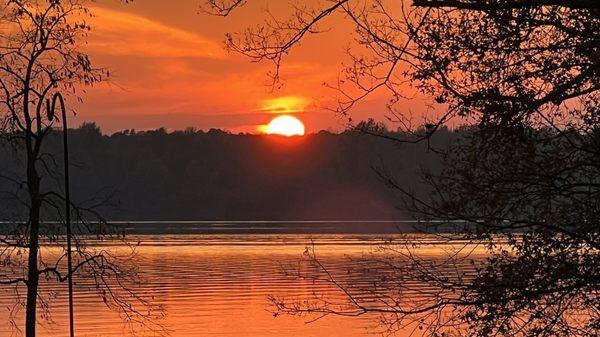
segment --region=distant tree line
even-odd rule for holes
[[[294,138],[244,134],[237,135],[214,129],[204,132],[191,128],[184,131],[168,132],[164,129],[139,132],[128,130],[105,136],[95,124],[86,124],[70,131],[72,166],[73,199],[85,207],[92,208],[109,220],[259,220],[398,219],[406,217],[399,208],[398,199],[380,178],[380,171],[393,171],[399,182],[413,190],[422,189],[418,172],[424,167],[436,168],[437,156],[426,143],[415,146],[400,146],[383,138],[371,137],[355,130],[337,134],[325,132]],[[12,183],[3,180],[0,184],[4,193],[2,212],[5,219],[22,217],[20,206],[10,193]],[[3,172],[15,171],[10,176],[18,175],[18,166],[23,154],[11,147],[1,147],[2,158],[15,158],[1,163]],[[61,146],[59,134],[49,134],[46,151],[51,154],[58,154]],[[446,130],[436,135],[435,144],[443,147],[452,136],[452,132]],[[53,177],[42,183],[60,185],[62,177]],[[368,123],[362,123],[362,128],[373,127]]]

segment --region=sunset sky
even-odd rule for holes
[[[282,88],[269,87],[268,71],[274,69],[270,63],[256,64],[239,55],[227,53],[224,48],[224,36],[226,32],[235,32],[263,21],[265,7],[277,15],[285,16],[291,12],[287,1],[254,1],[228,18],[214,17],[200,13],[200,0],[178,0],[176,5],[169,5],[161,0],[142,0],[126,5],[116,0],[97,1],[93,9],[92,30],[87,48],[97,66],[110,68],[112,79],[87,91],[84,104],[77,107],[78,115],[73,123],[93,120],[107,133],[125,129],[143,130],[164,127],[171,130],[192,127],[200,129],[221,128],[236,132],[257,132],[279,113],[294,114],[306,124],[307,133],[324,130],[341,131],[347,120],[326,109],[334,105],[335,93],[324,86],[324,82],[335,83],[345,56],[344,50],[352,43],[349,37],[351,29],[340,15],[328,21],[327,33],[311,36],[285,60],[282,70]],[[385,114],[387,95],[383,92],[362,102],[353,112],[352,116],[355,121],[373,116],[381,120]],[[406,109],[424,112],[424,102],[418,98],[404,103]]]

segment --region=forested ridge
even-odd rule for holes
[[[128,130],[105,136],[95,124],[85,124],[69,132],[72,169],[72,187],[75,203],[94,209],[108,220],[356,220],[399,219],[407,217],[399,208],[398,198],[377,172],[384,170],[391,173],[403,185],[419,188],[419,172],[421,168],[435,166],[436,158],[434,152],[428,150],[428,144],[403,145],[384,139],[352,131],[336,134],[323,131],[302,137],[285,137],[261,135],[233,134],[214,129],[205,132],[192,129],[170,132],[163,129],[139,132]],[[13,199],[14,179],[2,179],[4,219],[18,218],[19,208]],[[7,177],[17,177],[20,153],[11,146],[3,146],[2,157],[17,159],[5,161],[2,169]],[[44,159],[53,165],[61,165],[61,139],[58,133],[50,136],[45,152],[49,154]],[[62,177],[57,176],[46,180],[44,184],[61,184]],[[450,133],[442,131],[436,139],[446,139]],[[51,218],[53,213],[50,208],[46,213]]]

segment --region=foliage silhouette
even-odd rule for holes
[[[55,159],[58,152],[50,153],[45,150],[50,138],[58,139],[53,132],[54,122],[51,117],[56,104],[50,100],[69,93],[68,102],[79,100],[84,87],[102,81],[107,75],[106,71],[92,67],[89,57],[79,49],[90,28],[85,21],[89,14],[86,1],[70,0],[8,0],[0,2],[0,135],[3,147],[2,164],[10,166],[0,172],[0,177],[8,188],[2,189],[3,206],[12,212],[4,217],[0,235],[0,286],[14,289],[15,305],[9,313],[16,328],[16,316],[25,306],[25,337],[35,337],[38,317],[50,318],[49,300],[54,296],[39,285],[45,281],[64,282],[75,276],[93,280],[90,289],[103,298],[106,305],[119,312],[132,326],[138,324],[155,327],[149,319],[154,317],[154,308],[146,299],[132,291],[138,281],[136,268],[127,263],[135,253],[134,246],[130,245],[131,250],[122,256],[85,246],[88,236],[81,235],[75,239],[75,258],[71,274],[65,270],[64,229],[63,223],[65,198],[62,186],[61,168]],[[73,205],[78,234],[100,235],[98,223],[103,223],[103,219],[92,209]],[[97,218],[95,224],[88,223],[83,214]],[[58,254],[46,254],[53,249],[59,250]],[[48,223],[49,219],[60,220],[60,223]],[[21,296],[24,287],[26,291],[26,297]]]
[[[276,307],[285,313],[385,314],[384,324],[393,330],[410,322],[429,335],[502,336],[598,336],[600,317],[598,313],[599,253],[598,181],[600,177],[598,130],[600,75],[600,4],[596,1],[414,0],[412,6],[402,1],[399,9],[384,1],[359,1],[337,0],[297,6],[290,17],[282,19],[272,16],[262,25],[229,35],[226,41],[229,48],[256,61],[271,61],[274,65],[273,80],[278,82],[282,59],[311,34],[323,32],[329,18],[340,12],[354,28],[353,40],[360,48],[350,48],[350,63],[342,70],[340,82],[332,86],[341,93],[336,112],[348,115],[356,103],[377,91],[386,90],[390,95],[390,119],[414,137],[399,137],[398,142],[418,142],[430,139],[438,128],[451,120],[470,126],[465,138],[448,149],[440,151],[443,158],[443,170],[423,174],[433,191],[430,199],[416,195],[389,176],[386,182],[405,196],[405,201],[419,218],[464,220],[468,223],[449,222],[460,240],[488,246],[489,256],[468,278],[460,269],[453,276],[444,274],[442,266],[461,264],[460,258],[453,255],[441,262],[423,261],[410,254],[409,244],[396,252],[399,259],[410,258],[412,269],[395,269],[394,264],[383,262],[399,280],[425,282],[435,289],[416,307],[406,308],[400,300],[403,286],[385,277],[368,290],[386,310],[360,302],[351,290],[352,284],[339,287],[349,298],[347,307],[308,306],[275,300]],[[410,83],[435,104],[439,117],[424,121],[427,127],[414,131],[411,115],[398,109],[398,103],[406,99],[406,83]],[[206,9],[213,14],[226,16],[250,1],[205,1]],[[396,284],[398,292],[392,297],[380,288],[381,284]],[[367,133],[390,137],[367,127]]]
[[[94,208],[109,220],[387,220],[402,219],[404,213],[396,207],[395,197],[376,174],[373,167],[394,167],[402,181],[415,189],[419,188],[418,177],[414,172],[421,166],[434,166],[439,159],[435,153],[428,152],[425,144],[414,148],[401,147],[387,141],[366,136],[354,130],[335,135],[327,132],[291,138],[261,135],[236,135],[213,129],[206,132],[191,129],[171,132],[162,129],[140,132],[128,130],[105,136],[95,124],[84,124],[80,128],[70,130],[71,148],[73,198],[81,207]],[[48,153],[60,153],[60,139],[56,133],[50,133],[46,149]],[[434,144],[448,143],[457,134],[448,131],[437,134]],[[18,206],[8,200],[4,212],[18,210]],[[5,173],[14,170],[9,162],[4,164]],[[397,160],[381,162],[386,156]],[[2,152],[7,155],[13,150],[5,148]]]

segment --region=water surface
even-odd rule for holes
[[[290,266],[297,266],[307,245],[315,248],[319,258],[333,273],[342,277],[353,258],[360,258],[398,235],[389,233],[373,234],[300,234],[262,233],[257,234],[154,234],[134,235],[129,238],[140,243],[135,261],[146,283],[137,290],[164,307],[166,316],[159,322],[175,337],[208,336],[240,337],[301,336],[317,336],[338,337],[379,335],[376,317],[367,315],[356,318],[328,316],[315,321],[313,316],[296,317],[284,316],[274,317],[268,296],[281,296],[293,299],[309,299],[317,292],[341,300],[341,294],[331,286],[291,277],[282,271]],[[82,287],[76,287],[76,317],[77,335],[91,337],[128,335],[119,315],[106,309],[97,295]],[[58,296],[50,301],[52,322],[47,321],[40,326],[40,336],[68,336],[67,303],[64,293],[65,284],[45,285],[45,290],[55,290]],[[15,332],[8,323],[8,308],[14,301],[15,293],[5,290],[0,293],[0,304],[7,314],[0,314],[0,336],[8,336]],[[433,254],[442,249],[432,238],[427,248]],[[115,249],[114,242],[101,242],[105,249]],[[145,332],[144,336],[152,336],[152,332]],[[369,275],[361,275],[367,282]],[[17,317],[24,316],[22,311]]]

